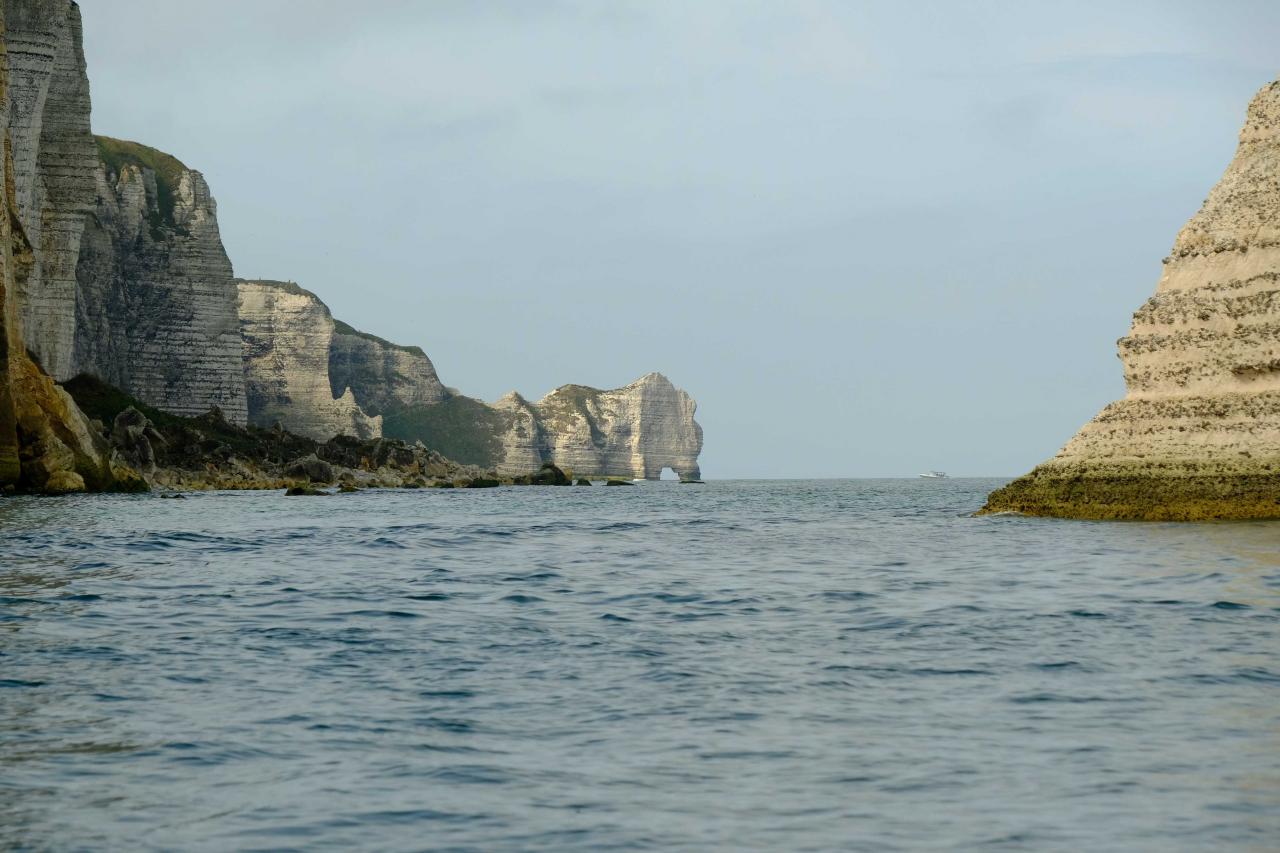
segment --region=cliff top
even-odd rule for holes
[[[96,136],[99,158],[108,171],[119,175],[123,168],[130,165],[153,172],[156,178],[159,208],[165,222],[174,224],[175,194],[183,175],[190,171],[181,161],[171,155],[135,142],[103,136]]]
[[[391,349],[425,357],[425,353],[422,347],[396,344],[373,334],[359,330],[342,321],[335,319],[335,333],[353,336],[370,341]]]

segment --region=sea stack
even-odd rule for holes
[[[1153,297],[1135,313],[1129,334],[1118,343],[1127,386],[1126,397],[1108,406],[1048,462],[991,495],[982,514],[1011,511],[1034,515],[1089,519],[1187,520],[1280,518],[1280,80],[1266,85],[1250,104],[1235,157],[1198,212],[1180,232]]]

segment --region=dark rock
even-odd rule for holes
[[[606,485],[611,487],[616,486],[632,486],[636,485],[632,481],[617,479],[611,479],[607,481]]]
[[[540,470],[530,478],[530,485],[564,486],[573,485],[572,481],[561,468],[552,463],[545,463]]]
[[[330,493],[307,486],[292,486],[286,492],[286,496],[329,496]]]
[[[583,478],[579,478],[576,483],[577,486],[593,486],[590,480]]]
[[[475,489],[492,488],[498,488],[501,484],[499,480],[489,478],[479,477],[474,479],[468,484],[467,488]]]
[[[110,435],[110,442],[113,448],[117,450],[128,465],[143,473],[151,473],[156,467],[155,442],[162,445],[166,442],[155,429],[147,417],[135,408],[130,406],[118,414],[114,420]]]
[[[313,454],[296,460],[288,465],[285,470],[285,477],[299,479],[306,479],[314,483],[329,483],[335,480],[334,466]]]

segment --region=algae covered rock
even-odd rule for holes
[[[86,491],[86,485],[84,479],[74,471],[60,470],[53,473],[47,480],[43,488],[43,493],[51,495],[60,495],[78,493]]]

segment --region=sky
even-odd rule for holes
[[[1077,429],[1124,389],[1114,345],[1159,278],[1161,259],[1229,162],[1250,96],[1280,72],[1280,4],[1265,2],[947,2],[758,0],[219,0],[82,0],[95,132],[152,144],[204,173],[216,196],[224,242],[239,276],[295,280],[321,297],[341,320],[399,343],[423,346],[446,384],[490,401],[513,389],[534,398],[568,382],[612,389],[656,369],[695,396],[706,438],[701,469],[709,478],[899,476],[937,468],[958,475],[1016,476],[1054,454]]]

